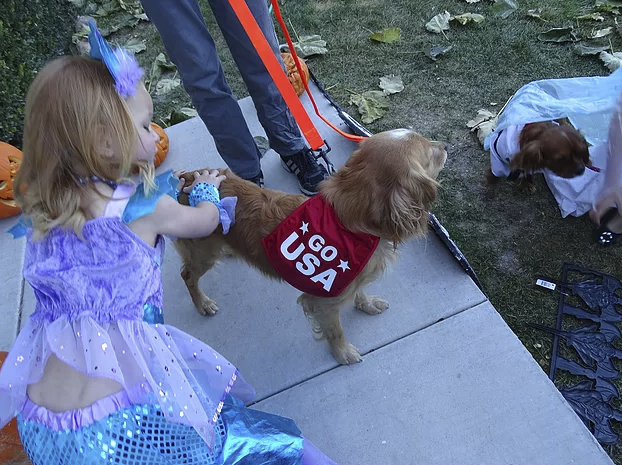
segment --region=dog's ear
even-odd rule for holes
[[[428,212],[437,195],[438,183],[434,178],[442,166],[444,149],[440,146],[429,149],[429,142],[420,136],[407,138],[401,138],[381,133],[366,140],[338,172],[323,182],[320,188],[321,193],[333,207],[343,225],[351,231],[368,233],[396,243],[400,243],[411,237],[421,235],[427,230]],[[432,168],[434,164],[439,164],[438,170]],[[395,147],[393,151],[387,149]]]
[[[427,230],[428,212],[431,205],[437,198],[438,182],[431,178],[419,164],[408,173],[409,174],[396,181],[385,197],[383,213],[378,224],[381,237],[390,239],[396,243],[402,242],[410,237],[421,235]]]
[[[526,173],[533,173],[541,169],[543,164],[542,147],[540,140],[533,140],[535,141],[528,142],[515,157],[511,160],[510,165],[511,171],[522,171]]]

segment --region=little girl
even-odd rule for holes
[[[34,290],[37,299],[35,312],[23,327],[0,373],[0,428],[17,415],[19,434],[33,465],[123,464],[128,465],[192,464],[334,464],[302,436],[294,421],[243,407],[255,393],[229,362],[207,345],[180,330],[163,324],[161,269],[165,235],[192,238],[210,235],[221,222],[226,232],[235,202],[221,202],[217,188],[224,177],[216,171],[203,173],[184,189],[190,194],[190,206],[182,206],[175,201],[177,181],[167,173],[154,179],[153,161],[158,137],[150,128],[153,110],[151,99],[140,79],[142,72],[132,56],[120,49],[113,51],[92,25],[91,57],[63,57],[48,64],[35,79],[28,93],[25,115],[23,160],[16,180],[15,195],[28,220],[24,275]],[[135,188],[127,178],[133,169],[139,169],[144,183]]]

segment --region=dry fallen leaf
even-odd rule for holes
[[[437,61],[438,57],[438,56],[443,55],[450,51],[453,47],[453,45],[446,46],[442,46],[438,45],[437,46],[433,46],[429,48],[429,49],[426,53],[426,55],[434,61]]]
[[[574,42],[579,41],[574,31],[574,27],[565,27],[563,28],[553,28],[546,31],[538,35],[538,40],[545,42],[563,43],[566,42]]]
[[[134,54],[137,54],[147,49],[146,44],[144,40],[141,40],[137,38],[133,38],[135,39],[131,39],[122,47],[126,50]]]
[[[426,25],[426,29],[431,32],[439,34],[445,31],[450,29],[449,22],[451,18],[451,14],[447,11],[438,14],[431,19]]]
[[[477,127],[476,133],[479,141],[483,145],[486,138],[491,132],[493,132],[496,126],[498,120],[498,116],[493,118],[484,122]]]
[[[268,139],[262,136],[256,136],[255,135],[254,140],[259,150],[262,157],[270,150],[270,147]]]
[[[622,0],[596,0],[595,5],[599,11],[611,13],[615,15],[619,15],[622,7]]]
[[[366,124],[372,123],[385,115],[390,106],[390,102],[384,92],[372,90],[373,91],[367,91],[361,94],[354,94],[350,96],[350,103],[357,106],[358,110],[362,117],[362,122]]]
[[[492,7],[492,11],[495,15],[505,19],[510,16],[513,12],[517,10],[518,6],[516,0],[496,0]]]
[[[393,43],[398,41],[401,37],[401,28],[386,28],[381,31],[377,32],[371,34],[370,39],[378,42],[387,43]]]
[[[467,127],[471,129],[471,132],[476,132],[479,141],[483,145],[485,138],[495,129],[498,119],[498,115],[489,111],[490,110],[480,109],[474,119],[467,122]]]
[[[600,22],[604,21],[604,17],[598,13],[594,12],[576,17],[577,20],[587,20],[600,21]]]
[[[379,86],[384,92],[384,93],[388,95],[398,93],[404,90],[404,85],[402,79],[398,76],[391,75],[387,75],[380,78]]]
[[[449,19],[457,21],[462,25],[465,25],[470,22],[479,23],[483,22],[485,18],[483,15],[474,13],[466,13],[458,15],[453,16]]]
[[[542,17],[543,12],[544,11],[540,8],[536,9],[531,9],[527,11],[527,16],[536,19],[546,23],[550,22]]]
[[[96,17],[105,17],[110,15],[116,12],[121,11],[121,8],[119,4],[116,0],[110,0],[100,5],[95,14]]]
[[[592,39],[605,37],[613,33],[613,27],[608,27],[598,30],[592,30],[591,34],[587,37],[591,39]]]
[[[317,35],[313,35],[303,36],[299,37],[299,41],[293,43],[296,53],[302,58],[306,58],[310,56],[317,55],[322,55],[327,53],[328,51],[326,47],[327,43],[325,40],[321,39],[321,36],[316,34]]]
[[[490,120],[490,119],[495,117],[497,115],[485,109],[480,109],[475,117],[471,120],[466,123],[469,129],[474,130],[481,124],[486,121]]]
[[[184,107],[177,110],[173,110],[168,117],[167,120],[169,126],[175,125],[187,120],[198,116],[198,112],[194,108]]]
[[[595,5],[599,10],[604,11],[611,12],[612,9],[622,8],[622,0],[596,0]]]
[[[616,70],[621,67],[622,63],[622,52],[615,52],[611,54],[605,51],[600,53],[599,57],[603,62],[608,69],[612,72]]]
[[[583,42],[575,45],[575,52],[581,56],[593,55],[597,55],[604,51],[609,50],[610,46],[593,45]]]
[[[151,89],[152,83],[159,81],[162,75],[165,70],[175,70],[176,66],[171,62],[167,60],[164,53],[160,53],[156,58],[153,63],[151,69],[149,77],[149,83],[148,90],[150,93]]]
[[[178,78],[174,78],[170,79],[166,78],[159,81],[156,86],[156,95],[162,95],[166,94],[170,92],[181,85],[181,80]]]

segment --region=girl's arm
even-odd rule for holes
[[[622,178],[622,94],[614,111],[609,129],[608,144],[608,152],[605,170],[605,178],[603,186],[596,199],[595,206],[591,213],[591,217],[595,222],[600,223],[600,219],[605,212],[614,204],[622,215],[622,186],[621,182]]]
[[[182,205],[169,196],[164,195],[158,202],[153,213],[149,215],[149,220],[156,234],[185,238],[198,238],[208,236],[218,227],[220,220],[220,213],[215,204],[209,201],[202,201],[194,207]],[[216,170],[209,172],[195,173],[195,179],[192,185],[183,190],[190,193],[194,187],[200,183],[210,184],[217,189],[225,177]]]

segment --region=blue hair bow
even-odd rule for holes
[[[107,67],[114,79],[116,89],[122,98],[127,98],[135,93],[143,73],[134,56],[118,46],[114,51],[98,30],[95,24],[89,20],[90,33],[88,39],[90,46],[90,56],[95,59],[102,61]]]

